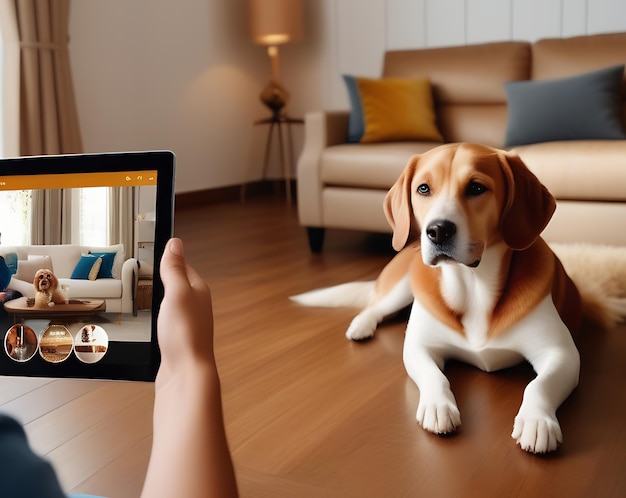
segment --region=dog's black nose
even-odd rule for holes
[[[426,232],[429,239],[434,243],[440,245],[445,243],[449,241],[456,233],[456,225],[448,220],[436,220],[427,227]]]

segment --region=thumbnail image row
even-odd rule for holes
[[[63,362],[74,352],[79,360],[84,363],[91,364],[101,361],[108,349],[108,336],[105,330],[100,326],[91,324],[83,326],[74,338],[66,326],[59,324],[51,324],[42,330],[39,335],[30,327],[24,324],[15,324],[7,331],[4,342],[5,352],[12,360],[19,362],[26,362],[32,359],[37,352],[46,362],[55,364]]]

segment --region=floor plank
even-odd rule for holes
[[[585,330],[580,341],[582,368],[580,385],[558,412],[566,440],[557,453],[544,458],[521,452],[509,435],[524,387],[534,375],[528,365],[490,374],[454,361],[445,367],[462,414],[463,424],[455,437],[440,438],[426,433],[414,422],[420,393],[407,376],[401,361],[405,316],[386,321],[373,340],[358,344],[345,339],[344,332],[355,310],[302,308],[289,300],[288,296],[311,289],[347,281],[373,279],[392,255],[387,236],[330,230],[322,254],[311,254],[294,206],[286,206],[283,198],[259,196],[246,201],[190,207],[176,213],[175,233],[184,238],[188,257],[211,286],[215,310],[217,360],[222,378],[225,420],[242,497],[384,497],[388,496],[495,497],[626,496],[626,397],[623,386],[626,375],[626,325],[609,332]],[[150,451],[153,390],[152,384],[63,380],[2,378],[0,382],[0,408],[23,420],[33,447],[52,460],[67,491],[124,498],[138,496]]]

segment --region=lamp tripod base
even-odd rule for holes
[[[290,94],[285,88],[274,80],[270,80],[260,95],[260,99],[272,112],[271,117],[255,120],[254,125],[269,125],[265,146],[265,151],[263,164],[262,179],[266,179],[274,133],[276,131],[278,146],[278,153],[285,184],[285,191],[287,204],[292,204],[291,168],[294,163],[293,142],[291,130],[291,125],[304,123],[304,119],[291,118],[284,112],[284,108],[289,100]],[[245,200],[245,183],[241,190],[241,200]],[[285,130],[287,137],[282,136]]]

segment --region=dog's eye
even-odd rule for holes
[[[422,184],[417,187],[417,192],[422,195],[429,195],[430,193],[430,189],[429,185],[425,184]]]
[[[470,196],[477,196],[481,195],[487,191],[489,189],[483,185],[477,182],[470,182],[466,189],[465,195]]]

